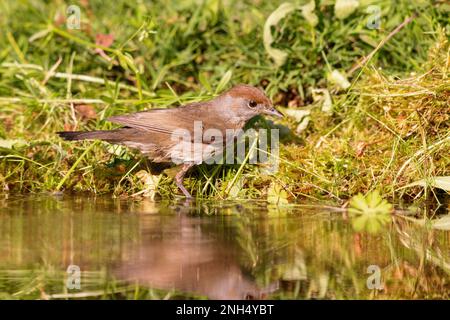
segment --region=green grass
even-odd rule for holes
[[[295,119],[288,117],[277,124],[285,126],[280,153],[280,169],[275,175],[263,175],[259,166],[201,166],[194,170],[186,181],[187,188],[200,198],[265,198],[274,192],[290,201],[305,199],[344,201],[355,194],[376,190],[396,201],[434,199],[438,202],[444,198],[438,191],[420,187],[402,188],[412,182],[437,176],[450,176],[449,101],[449,6],[440,0],[431,4],[426,1],[361,1],[360,7],[346,19],[336,19],[333,1],[316,1],[317,26],[311,27],[298,10],[288,15],[273,28],[274,46],[287,53],[287,61],[278,68],[264,49],[263,30],[265,21],[281,2],[245,1],[159,1],[139,4],[119,0],[113,2],[95,1],[81,2],[81,30],[67,30],[63,17],[70,2],[4,1],[0,4],[0,119],[0,187],[6,192],[82,192],[128,196],[139,193],[145,186],[136,174],[142,170],[157,172],[158,168],[130,150],[92,142],[70,143],[63,141],[54,134],[60,130],[109,129],[114,126],[103,119],[113,115],[207,99],[233,84],[247,83],[261,86],[279,107],[295,110],[313,107],[307,129],[298,133]],[[408,17],[416,17],[381,46],[362,70],[354,68],[358,61],[369,53]],[[170,174],[162,173],[156,194],[167,199],[178,193]],[[368,15],[365,10],[369,4],[378,4],[382,11],[381,28],[372,30],[366,27]],[[321,101],[315,101],[311,89],[327,89],[331,94],[333,109],[331,114],[320,111]],[[341,90],[326,77],[334,69],[349,73],[352,86],[347,90]],[[114,43],[109,47],[98,47],[95,40],[97,34],[114,34]],[[96,52],[100,48],[110,57],[110,62]]]

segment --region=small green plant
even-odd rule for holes
[[[355,231],[366,231],[370,233],[377,233],[382,227],[391,220],[390,214],[393,208],[392,205],[382,198],[378,190],[376,190],[364,195],[360,193],[352,198],[350,201],[348,212],[352,218],[352,224]]]

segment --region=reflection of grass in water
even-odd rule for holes
[[[109,277],[105,271],[83,271],[82,276],[82,285],[80,290],[75,289],[71,290],[66,288],[67,275],[65,272],[41,269],[34,270],[0,270],[0,300],[7,299],[112,299],[177,299],[181,298],[190,299],[194,298],[198,299],[203,297],[175,291],[177,290],[163,290],[141,286],[137,283],[129,283]]]
[[[303,251],[292,245],[302,245],[297,241],[274,254],[269,255],[257,250],[261,259],[251,272],[263,283],[267,277],[272,281],[283,279],[281,290],[270,296],[277,299],[320,298],[334,298],[338,299],[359,298],[372,298],[372,291],[366,289],[364,269],[359,266],[366,264],[353,254],[348,252],[348,248],[340,245],[334,246],[332,252],[339,252],[341,259],[336,261],[331,257],[324,259],[324,250],[320,250],[323,244],[318,244],[318,256],[311,256],[311,248],[307,248]],[[186,298],[201,298],[174,290],[168,291],[131,284],[109,278],[101,271],[83,272],[81,291],[65,289],[65,272],[59,272],[39,269],[34,271],[26,270],[1,270],[0,275],[0,286],[2,294],[1,299],[167,299]],[[377,294],[378,298],[406,298],[411,297],[417,285],[416,297],[424,297],[445,298],[447,290],[446,285],[446,278],[439,269],[428,266],[421,271],[415,264],[415,259],[405,258],[402,252],[399,261],[396,266],[388,265],[383,270],[384,286],[388,288],[389,292],[381,292]],[[378,262],[385,252],[380,252],[378,256],[372,255],[373,259]],[[323,241],[335,240],[335,234]],[[288,269],[293,278],[286,278]],[[263,261],[268,264],[274,258],[271,265],[264,265]],[[304,271],[296,273],[296,268]],[[280,261],[280,256],[286,260]],[[295,279],[296,274],[300,278]]]
[[[450,232],[437,231],[427,226],[425,227],[419,226],[411,220],[398,217],[394,221],[395,229],[399,237],[399,241],[415,256],[419,259],[419,266],[405,265],[395,271],[402,276],[406,273],[411,275],[413,281],[410,281],[409,286],[413,288],[412,292],[412,296],[416,296],[430,298],[449,298],[450,286],[448,282],[450,275],[450,252],[449,248],[450,240]],[[435,288],[435,291],[427,292],[430,287]]]
[[[244,216],[239,218],[238,227],[239,244],[246,254],[242,261],[262,287],[280,281],[280,290],[271,297],[280,299],[327,298],[345,299],[354,298],[364,299],[381,298],[398,299],[419,297],[447,298],[446,288],[449,277],[443,269],[450,261],[450,257],[442,252],[448,242],[449,232],[430,233],[419,226],[409,230],[410,236],[420,234],[429,239],[436,239],[430,242],[418,239],[415,246],[425,249],[428,262],[425,266],[420,256],[416,256],[416,250],[405,245],[402,232],[388,225],[379,235],[360,234],[353,231],[351,225],[339,219],[335,219],[331,216],[321,219],[304,211],[304,218],[294,221],[274,218],[261,221],[257,224]],[[371,265],[377,265],[381,268],[382,282],[385,290],[380,291],[367,289],[367,267]],[[438,239],[447,239],[444,243]]]
[[[269,295],[274,298],[287,299],[320,298],[397,298],[424,297],[447,298],[449,275],[442,270],[450,261],[448,246],[450,233],[433,230],[395,217],[393,226],[389,224],[377,235],[355,233],[350,223],[341,217],[341,213],[325,209],[308,210],[299,206],[293,206],[267,211],[264,205],[258,203],[245,206],[234,203],[209,205],[197,203],[194,208],[182,206],[181,214],[201,215],[205,212],[213,217],[202,216],[203,222],[213,219],[201,226],[201,231],[240,247],[240,264],[256,281],[262,289],[279,282],[280,290]],[[142,209],[141,204],[98,200],[97,204],[75,198],[71,204],[50,198],[36,203],[32,201],[10,206],[0,220],[0,231],[2,235],[0,283],[1,298],[33,299],[48,298],[125,299],[202,298],[173,290],[160,290],[133,283],[127,283],[111,277],[100,269],[109,256],[127,259],[127,250],[122,243],[140,244],[142,231],[161,228],[160,222],[146,219],[140,223],[133,214],[122,215],[117,213]],[[82,256],[90,272],[82,272],[82,292],[65,290],[65,273],[60,267],[70,260],[70,241],[63,245],[61,239],[70,238],[70,224],[74,226],[74,244],[82,248],[90,248]],[[368,290],[366,286],[368,265],[380,265],[385,290],[380,292]],[[169,222],[175,211],[166,208],[162,223]],[[72,210],[86,210],[76,216],[79,220],[70,220]],[[224,207],[225,216],[217,216],[221,211],[220,207]],[[80,258],[75,251],[74,262]],[[153,206],[145,210],[156,210]],[[29,216],[29,210],[36,212]]]
[[[27,264],[38,259],[45,265],[57,264],[67,266],[75,261],[79,264],[94,261],[107,261],[121,256],[121,242],[125,239],[132,241],[138,241],[138,218],[131,215],[127,219],[121,220],[120,212],[133,210],[133,204],[101,199],[66,198],[48,197],[36,197],[13,200],[2,210],[5,214],[1,216],[0,227],[4,241],[0,255],[3,267],[18,264]]]
[[[40,268],[32,270],[1,270],[0,275],[2,291],[4,295],[2,299],[49,299],[56,295],[56,297],[66,295],[68,297],[73,293],[69,293],[65,285],[66,272],[56,271],[56,270]],[[91,272],[87,271],[82,274],[83,291],[78,291],[72,295],[82,297],[101,297],[102,292],[97,289],[103,287],[105,276],[105,272]],[[96,288],[96,290],[90,290],[90,288]]]

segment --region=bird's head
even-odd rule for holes
[[[282,117],[283,115],[275,109],[270,99],[266,96],[262,90],[252,86],[248,85],[241,85],[243,84],[235,86],[222,95],[229,97],[234,100],[233,101],[234,106],[240,114],[244,114],[250,117],[263,114],[279,117]]]

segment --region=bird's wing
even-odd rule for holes
[[[131,127],[147,131],[162,133],[172,134],[177,128],[188,129],[193,125],[193,115],[186,110],[187,105],[182,107],[169,109],[156,109],[124,115],[114,116],[107,119],[109,121]]]
[[[197,120],[197,125],[201,125],[203,129],[214,128],[222,130],[227,121],[222,121],[220,112],[214,112],[214,109],[207,103],[195,103],[176,108],[166,109],[156,109],[125,115],[114,116],[107,119],[109,121],[130,127],[146,131],[171,135],[181,133],[187,129],[191,135],[194,131],[194,125]]]

